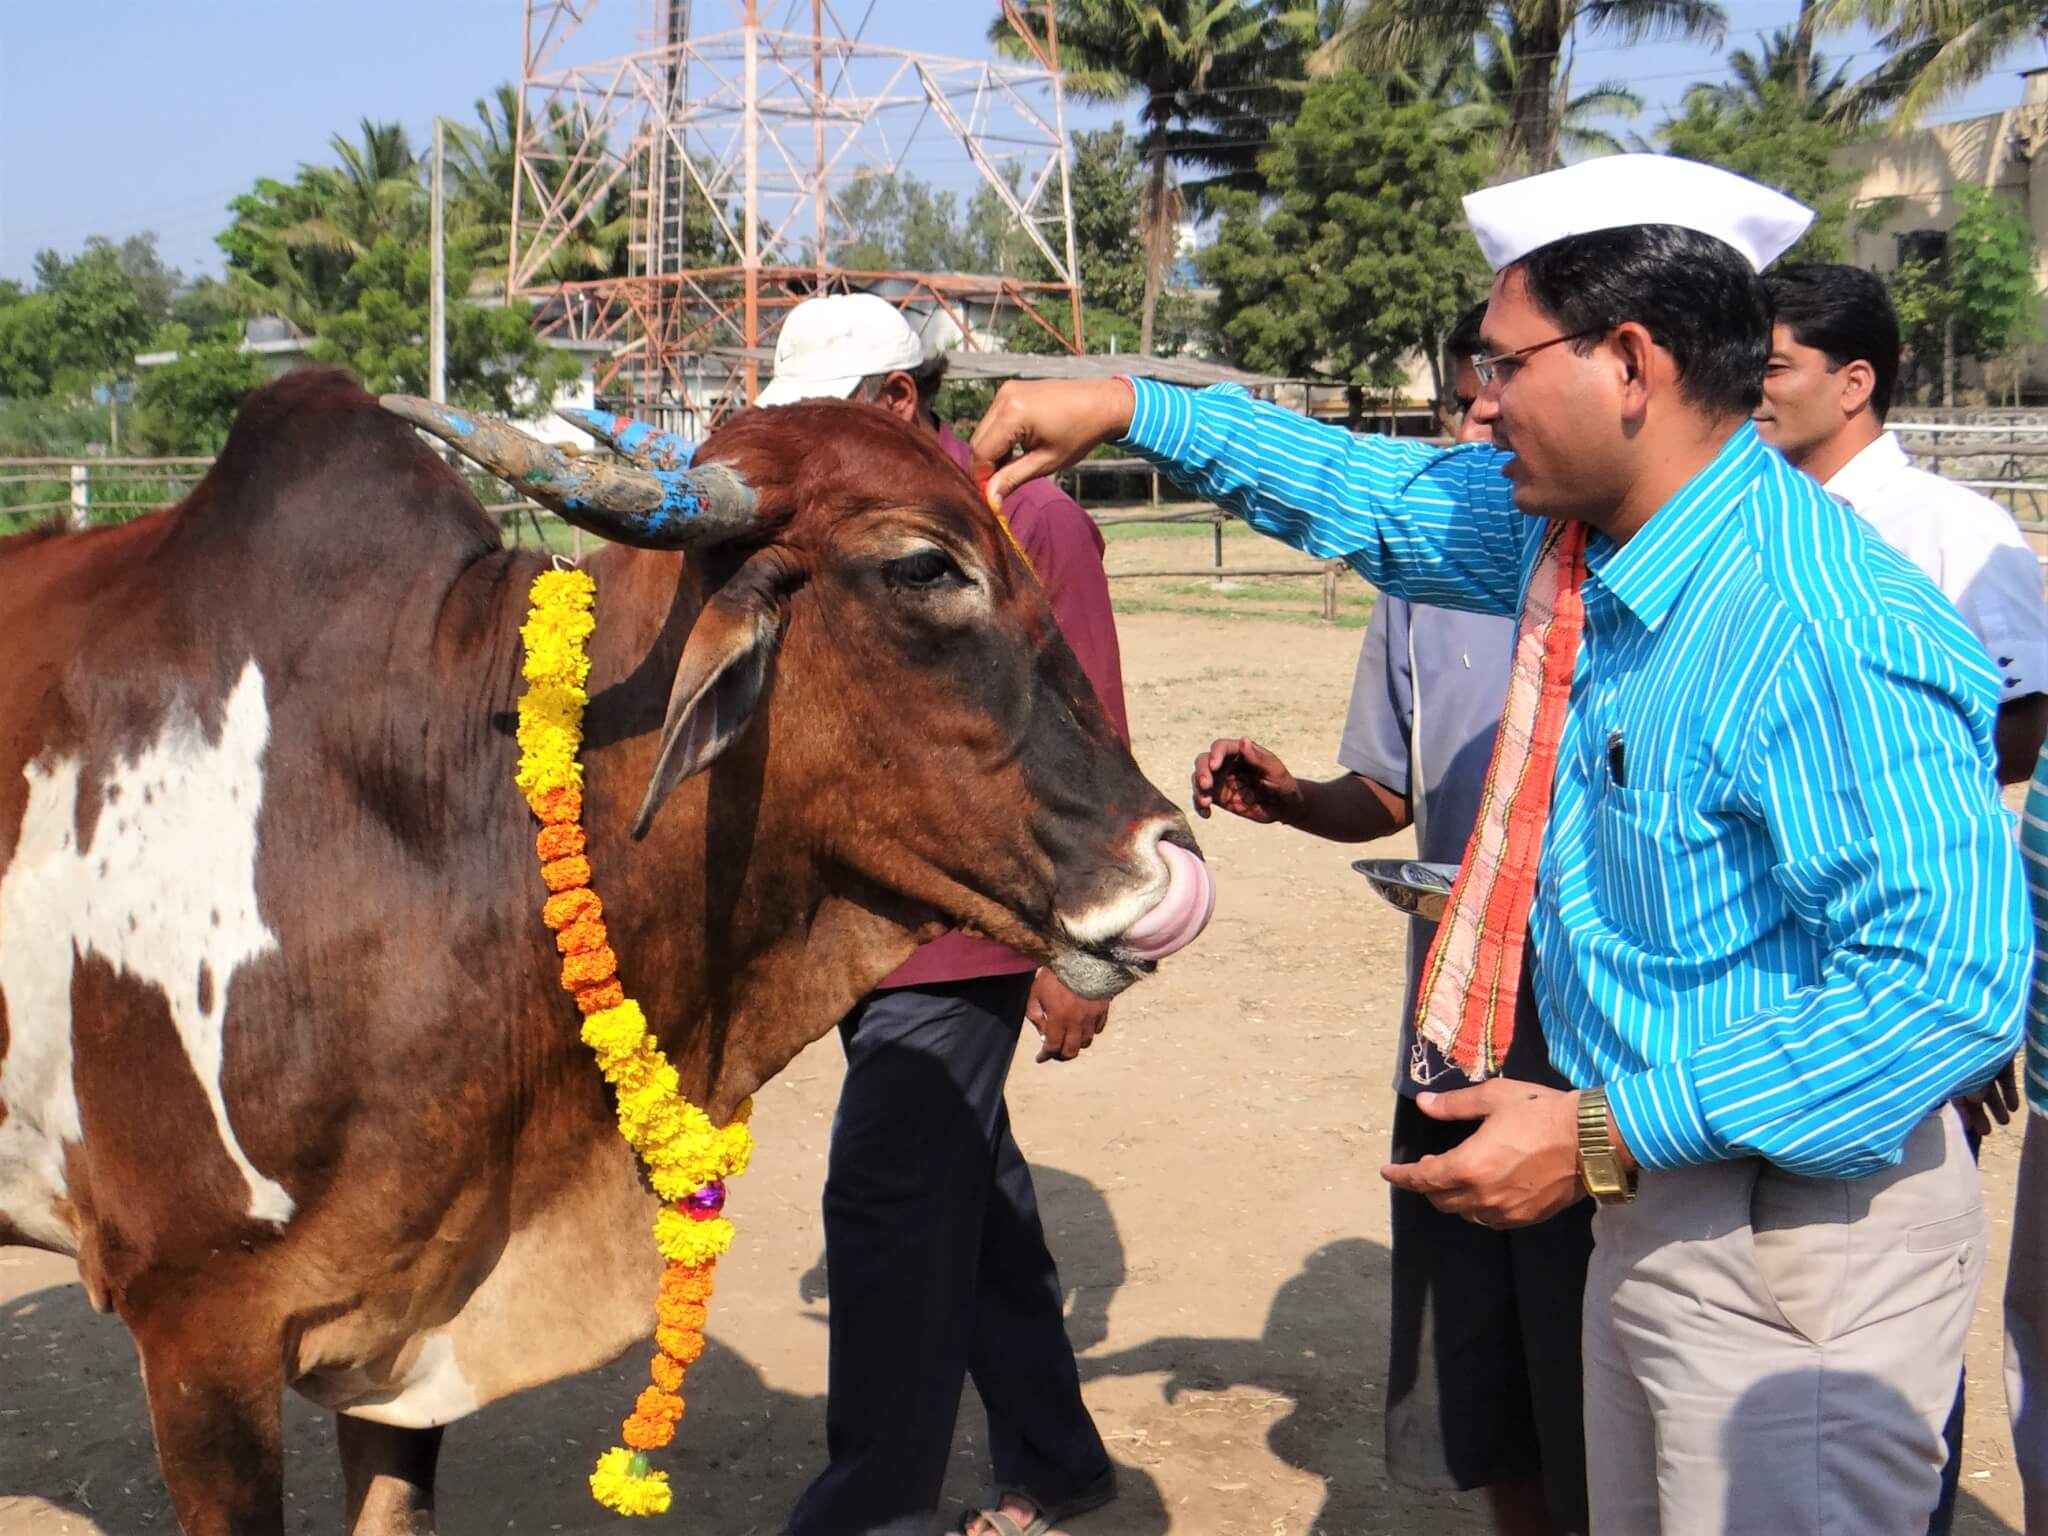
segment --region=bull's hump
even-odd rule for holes
[[[231,1123],[223,1092],[224,1026],[232,980],[240,967],[278,947],[259,910],[256,889],[257,838],[270,724],[262,671],[253,659],[244,666],[211,731],[186,701],[172,704],[153,738],[89,777],[82,757],[41,757],[27,765],[28,801],[11,862],[0,873],[0,988],[10,1028],[0,1076],[0,1216],[34,1239],[68,1249],[76,1244],[60,1213],[70,1204],[63,1180],[65,1149],[83,1138],[74,1077],[73,974],[80,959],[94,956],[118,972],[162,991],[176,1038],[212,1112],[212,1131],[246,1184],[248,1216],[281,1226],[295,1208],[287,1191],[251,1164]],[[100,805],[80,808],[81,791],[100,797]]]

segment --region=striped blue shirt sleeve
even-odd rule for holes
[[[1413,601],[1510,616],[1517,612],[1525,562],[1543,524],[1516,511],[1502,468],[1509,456],[1482,444],[1446,450],[1426,443],[1358,435],[1252,399],[1239,386],[1223,385],[1196,392],[1137,378],[1132,423],[1125,440],[1191,491],[1236,512],[1256,529],[1318,558],[1344,560],[1378,588]]]
[[[1906,1134],[1932,1107],[1987,1080],[2019,1046],[2028,969],[2018,849],[1972,721],[1956,701],[1969,686],[1925,631],[1890,617],[1861,617],[1807,626],[1775,672],[1741,771],[1739,810],[1767,828],[1773,880],[1795,921],[1813,935],[1819,970],[1772,1007],[1729,1026],[1682,1056],[1609,1082],[1610,1106],[1624,1140],[1644,1167],[1657,1168],[1757,1155],[1796,1173],[1822,1177],[1861,1177],[1896,1163]]]

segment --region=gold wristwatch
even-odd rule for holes
[[[1625,1172],[1609,1130],[1607,1097],[1604,1088],[1581,1091],[1577,1113],[1579,1178],[1586,1192],[1601,1204],[1615,1204],[1633,1200],[1637,1191],[1637,1177],[1633,1168]]]

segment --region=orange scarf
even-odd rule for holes
[[[1417,1032],[1475,1083],[1499,1072],[1512,1040],[1527,928],[1584,617],[1585,523],[1553,521],[1545,535],[1524,597],[1509,688],[1474,828],[1424,969],[1418,1009]]]

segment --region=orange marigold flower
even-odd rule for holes
[[[544,863],[585,852],[586,834],[581,825],[575,821],[543,826],[536,838],[537,856]]]
[[[622,986],[615,978],[577,992],[575,998],[580,1014],[587,1016],[623,1005],[625,999]]]
[[[583,920],[594,920],[602,914],[602,904],[596,892],[586,887],[582,887],[563,891],[549,898],[543,909],[543,918],[548,929],[557,930]]]
[[[708,1320],[708,1308],[702,1303],[664,1296],[657,1298],[657,1316],[662,1323],[689,1330],[701,1330]]]
[[[666,1265],[660,1279],[660,1289],[663,1295],[675,1294],[689,1300],[700,1301],[708,1300],[712,1292],[712,1280],[716,1264],[694,1266],[672,1261]]]
[[[637,1451],[657,1450],[672,1442],[675,1432],[675,1423],[664,1419],[648,1419],[636,1413],[625,1420],[622,1426],[622,1439],[627,1447]]]
[[[590,884],[591,867],[587,858],[577,855],[548,862],[541,867],[542,877],[549,890],[557,893]]]
[[[700,1356],[704,1348],[702,1336],[693,1329],[664,1323],[658,1326],[655,1335],[657,1346],[664,1354],[689,1364]]]
[[[586,918],[560,930],[556,938],[558,949],[565,954],[591,953],[603,947],[607,941],[607,932],[604,924],[596,918]]]
[[[665,1391],[677,1392],[685,1380],[687,1362],[657,1352],[651,1361],[650,1376],[655,1385]]]
[[[529,804],[535,815],[546,825],[579,821],[581,813],[581,795],[579,787],[561,786],[539,792],[529,798]]]
[[[650,1418],[666,1417],[673,1421],[682,1419],[685,1411],[685,1401],[677,1394],[652,1385],[641,1391],[635,1403],[635,1413]]]
[[[587,953],[571,954],[564,959],[562,971],[562,987],[572,993],[612,978],[616,973],[617,965],[616,954],[606,946]]]
[[[657,1317],[662,1322],[686,1328],[701,1328],[708,1317],[708,1310],[702,1302],[690,1300],[670,1293],[665,1287],[657,1299]]]

